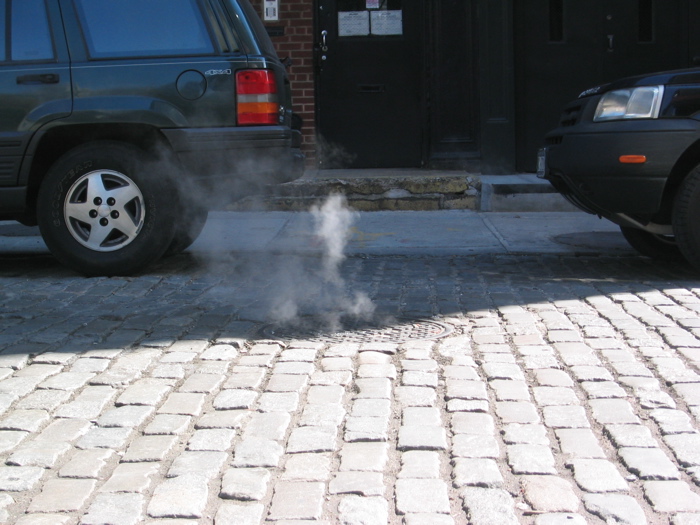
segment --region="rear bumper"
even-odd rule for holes
[[[301,132],[282,126],[266,126],[260,127],[216,128],[208,129],[171,129],[163,131],[178,158],[190,177],[196,180],[215,182],[228,182],[234,185],[246,184],[260,187],[292,181],[302,176],[304,169],[304,156],[300,150],[301,140]]]

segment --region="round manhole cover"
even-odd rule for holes
[[[452,331],[451,326],[435,321],[403,319],[395,319],[391,322],[363,321],[347,324],[336,330],[313,328],[308,320],[301,326],[281,326],[268,325],[262,329],[263,335],[272,339],[289,340],[307,340],[318,341],[330,344],[347,343],[400,343],[409,341],[437,339],[449,335]],[[319,321],[318,325],[322,325]]]

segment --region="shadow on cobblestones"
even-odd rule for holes
[[[82,321],[114,315],[121,319],[143,319],[138,328],[149,330],[148,321],[185,315],[193,319],[214,313],[226,318],[267,324],[285,279],[309,279],[319,264],[319,257],[267,253],[264,259],[252,255],[223,254],[205,260],[186,253],[164,260],[149,272],[139,276],[112,278],[84,278],[65,269],[49,255],[31,255],[0,258],[0,278],[3,284],[2,314],[31,318],[61,314],[66,324],[71,319]],[[369,299],[375,309],[374,320],[396,317],[415,319],[464,314],[486,309],[620,293],[634,289],[661,289],[668,287],[697,285],[698,278],[689,267],[681,264],[657,263],[643,257],[600,257],[479,255],[448,257],[350,257],[338,267],[345,295],[361,294]],[[320,316],[327,314],[328,303],[307,300],[301,319],[321,322]],[[302,273],[297,277],[288,268],[297,268]],[[231,337],[251,336],[232,333]]]

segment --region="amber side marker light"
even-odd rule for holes
[[[647,159],[645,155],[623,155],[619,157],[619,162],[625,164],[641,164],[646,163]]]

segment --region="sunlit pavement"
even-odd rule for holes
[[[380,213],[356,216],[341,255],[334,254],[308,214],[214,214],[200,240],[186,253],[163,261],[139,277],[83,278],[61,267],[29,230],[0,238],[0,515],[0,521],[23,524],[196,523],[501,524],[700,523],[700,374],[700,277],[686,266],[655,263],[632,253],[612,225],[581,214],[483,214],[471,212],[423,212],[384,216]]]

